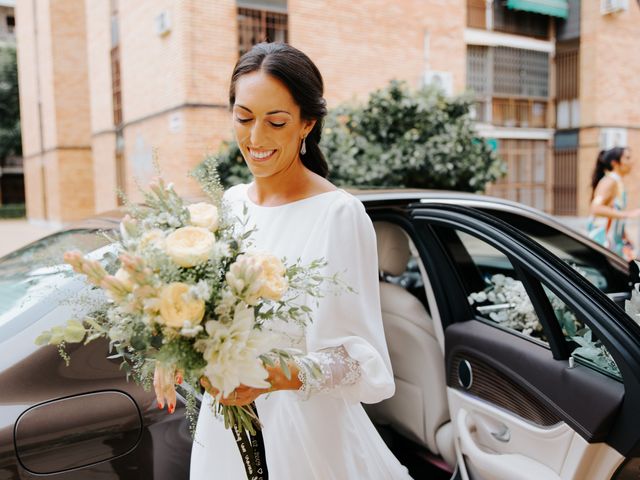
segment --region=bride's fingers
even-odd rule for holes
[[[172,414],[175,410],[176,404],[176,392],[175,388],[173,384],[170,384],[166,386],[164,394],[167,402],[168,408],[168,412]]]
[[[154,378],[153,382],[154,390],[156,396],[157,404],[160,409],[164,408],[164,385],[162,384],[160,368],[156,367],[154,374]]]

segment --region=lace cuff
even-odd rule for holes
[[[299,391],[306,400],[313,393],[327,392],[337,387],[345,385],[351,385],[357,382],[361,375],[361,371],[359,363],[349,355],[346,349],[342,346],[323,349],[316,352],[311,352],[303,357],[297,357],[295,360],[299,370],[298,377],[301,381],[302,385]],[[319,374],[314,375],[311,371],[319,369]]]

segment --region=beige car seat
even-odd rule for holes
[[[396,391],[394,396],[377,404],[368,406],[367,410],[374,420],[386,424],[413,441],[428,448],[432,453],[441,455],[451,465],[456,463],[447,401],[444,362],[443,355],[437,341],[432,319],[420,300],[399,285],[381,281],[380,287],[382,318],[396,384]],[[374,222],[377,240],[379,269],[385,275],[398,276],[405,272],[411,253],[408,236],[401,227],[389,222]]]

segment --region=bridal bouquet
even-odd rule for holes
[[[218,402],[241,384],[257,388],[268,388],[266,365],[280,364],[285,374],[290,375],[287,363],[302,352],[275,348],[274,338],[264,323],[276,319],[306,325],[310,320],[310,307],[295,300],[304,295],[319,299],[324,282],[337,284],[337,277],[323,277],[319,271],[326,263],[320,259],[305,266],[296,263],[288,265],[269,253],[251,251],[248,240],[252,231],[247,229],[248,218],[234,218],[222,201],[222,191],[216,175],[205,171],[195,175],[201,182],[212,202],[186,204],[170,185],[158,178],[151,183],[143,206],[129,206],[129,212],[120,223],[119,236],[114,241],[120,261],[110,267],[84,257],[78,252],[67,252],[63,258],[77,272],[85,275],[90,284],[103,290],[108,300],[85,318],[71,320],[40,335],[36,343],[57,345],[63,356],[65,343],[90,342],[101,337],[108,338],[114,358],[122,358],[122,368],[139,383],[150,389],[154,369],[159,365],[166,371],[177,372],[196,392],[203,375],[217,391],[215,407],[224,417],[226,426],[254,433],[259,423],[252,406],[224,406]],[[318,366],[307,361],[299,363],[307,375],[321,375]]]

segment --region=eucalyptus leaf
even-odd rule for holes
[[[71,319],[67,323],[66,327],[64,329],[64,338],[65,342],[70,343],[77,343],[81,342],[85,338],[86,332],[84,325],[78,320]]]

